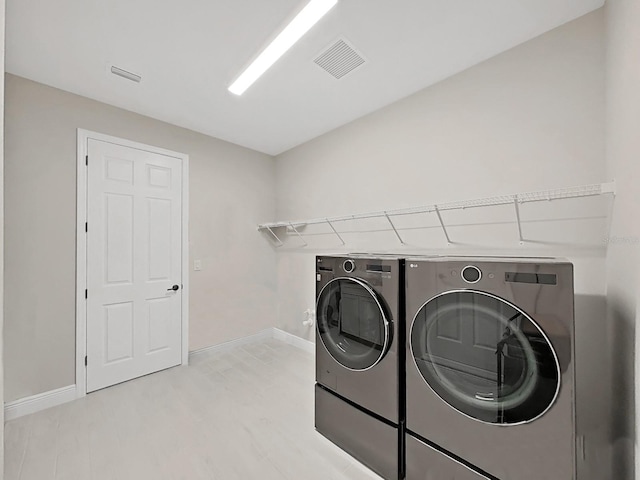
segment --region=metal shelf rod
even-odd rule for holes
[[[271,227],[267,226],[265,226],[265,229],[269,231],[272,236],[279,242],[279,246],[285,245],[284,244],[284,243],[273,231]]]
[[[451,244],[451,241],[447,231],[444,223],[439,209],[437,205],[435,207],[434,205],[435,213],[436,213],[442,229],[446,239],[449,244]]]
[[[517,223],[519,239],[521,243],[524,241],[522,233],[521,221],[517,197],[514,197],[513,202],[515,208],[515,212]]]
[[[289,225],[301,240],[304,244],[306,247],[308,244],[300,233],[292,223],[289,223]]]
[[[388,214],[385,211],[384,215],[388,221],[392,228],[395,234],[402,245],[404,245],[404,242],[398,231],[392,221]]]
[[[345,241],[343,239],[334,227],[329,219],[326,219],[327,224],[328,224],[340,241],[341,241],[342,245],[346,245]]]

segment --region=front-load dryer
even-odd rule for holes
[[[316,341],[316,387],[315,422],[317,430],[384,478],[394,480],[402,477],[401,467],[402,417],[400,396],[403,391],[400,372],[403,362],[404,331],[402,310],[403,260],[392,256],[349,255],[345,256],[317,256],[316,261],[316,306],[317,318]]]
[[[406,310],[408,325],[406,348],[406,444],[407,480],[494,479],[505,480],[576,479],[576,469],[573,265],[567,262],[549,259],[527,259],[442,257],[406,259]]]

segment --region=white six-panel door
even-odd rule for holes
[[[88,139],[87,213],[88,222],[87,241],[87,309],[86,314],[87,362],[87,393],[102,388],[179,364],[182,358],[181,318],[182,284],[182,170],[181,159],[104,141]]]

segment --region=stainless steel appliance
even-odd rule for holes
[[[574,318],[573,266],[570,262],[547,259],[508,259],[441,257],[406,259],[406,312],[408,324],[406,343],[406,448],[407,480],[449,480],[496,479],[503,480],[576,479],[577,455],[575,425]]]
[[[400,373],[404,352],[403,302],[401,296],[404,263],[402,259],[390,256],[380,257],[361,255],[344,256],[317,256],[316,261],[316,310],[317,314],[316,351],[315,425],[317,430],[384,478],[391,480],[402,478],[401,466],[402,418],[400,397],[402,389]]]

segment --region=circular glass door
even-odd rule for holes
[[[361,280],[353,278],[336,278],[327,283],[319,294],[316,307],[318,332],[327,352],[339,363],[350,370],[366,370],[377,364],[384,356],[390,343],[391,331],[382,301],[371,287]]]
[[[414,319],[410,335],[411,349],[417,368],[431,389],[448,404],[463,414],[483,422],[508,425],[529,422],[544,414],[554,402],[560,387],[560,370],[558,360],[548,339],[538,325],[524,312],[505,300],[480,291],[463,290],[447,292],[428,301],[418,312]]]

